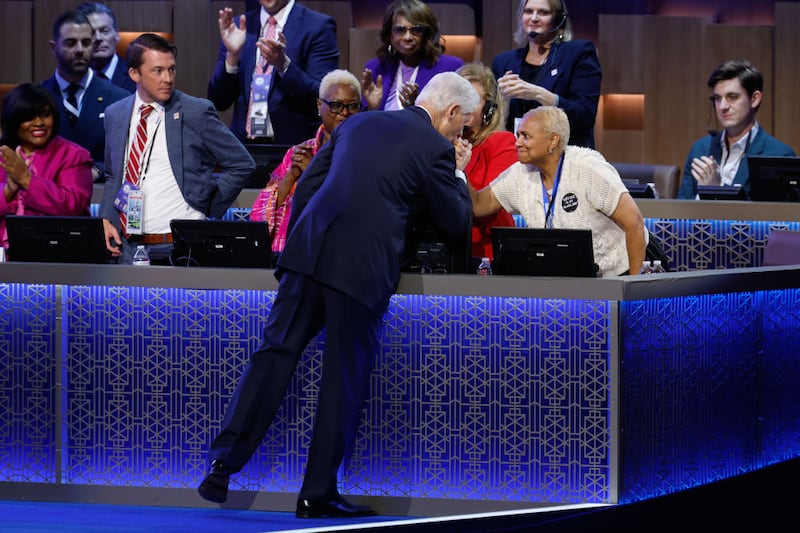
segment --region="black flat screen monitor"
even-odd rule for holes
[[[715,185],[697,185],[697,194],[700,200],[747,200],[747,196],[744,190],[738,185],[733,186]]]
[[[264,188],[273,170],[279,165],[288,149],[291,148],[291,145],[269,144],[250,142],[246,142],[245,147],[253,158],[256,164],[256,169],[250,180],[245,186],[247,188]]]
[[[652,186],[647,183],[641,183],[632,179],[624,179],[623,182],[633,198],[655,198],[655,192]]]
[[[102,219],[88,216],[24,216],[10,215],[5,218],[9,242],[8,261],[31,262],[79,263],[90,263],[99,264],[108,263],[110,256],[104,244],[104,232]]]
[[[471,244],[471,230],[465,232],[461,237],[453,237],[438,228],[424,216],[411,225],[406,235],[405,247],[401,263],[401,271],[413,273],[465,273],[472,269]]]
[[[800,202],[800,157],[776,156],[747,156],[750,179],[750,198],[754,201],[793,202]]]
[[[178,266],[224,267],[246,268],[250,267],[273,268],[270,236],[267,224],[262,222],[175,219],[170,222],[173,239],[172,264]]]
[[[587,277],[596,277],[598,268],[594,261],[591,230],[583,229],[558,229],[493,227],[491,233],[494,257],[493,273],[503,275]]]

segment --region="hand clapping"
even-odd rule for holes
[[[419,92],[419,85],[415,82],[409,81],[404,83],[399,92],[400,103],[401,103],[403,107],[408,107],[414,104],[417,96]]]
[[[362,72],[362,77],[361,81],[362,93],[367,103],[367,107],[371,110],[378,109],[383,96],[384,89],[383,86],[382,75],[378,75],[375,81],[373,81],[371,69],[365,68]]]
[[[300,176],[307,167],[313,156],[312,146],[310,142],[304,142],[293,147],[291,170],[292,169],[295,174],[295,179]]]
[[[11,193],[16,193],[20,187],[26,188],[29,183],[30,179],[30,172],[26,161],[21,154],[22,147],[17,147],[16,151],[5,145],[0,146],[0,168],[5,170],[7,178],[7,187]]]
[[[218,12],[218,20],[221,38],[229,54],[228,61],[233,66],[238,65],[240,55],[245,43],[246,37],[246,20],[244,15],[240,15],[238,27],[234,22],[233,9],[226,7]]]
[[[286,39],[282,31],[277,31],[277,39],[269,39],[262,37],[257,41],[256,46],[267,61],[271,65],[280,72],[284,71],[289,62],[288,56],[286,54]]]
[[[721,185],[721,177],[718,163],[710,156],[703,156],[698,158],[693,158],[691,165],[691,173],[699,185]]]

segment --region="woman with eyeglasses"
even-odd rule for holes
[[[386,9],[380,33],[381,43],[376,52],[376,57],[367,62],[362,73],[362,89],[366,106],[370,109],[398,110],[413,105],[420,90],[434,75],[441,72],[457,70],[464,63],[460,58],[445,54],[439,31],[437,19],[428,5],[418,0],[395,0]]]
[[[321,81],[317,103],[318,113],[322,121],[314,137],[287,150],[281,163],[275,168],[268,183],[255,200],[250,213],[250,221],[263,221],[267,223],[272,240],[272,250],[274,256],[283,250],[286,240],[293,196],[297,180],[306,168],[311,159],[328,140],[335,128],[350,116],[361,111],[362,107],[360,81],[348,70],[336,69],[325,75]]]

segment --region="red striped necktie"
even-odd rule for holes
[[[140,108],[140,117],[134,140],[130,147],[129,151],[127,164],[125,170],[125,180],[135,187],[138,187],[141,171],[142,156],[147,144],[147,117],[154,109],[152,105],[144,104]],[[123,210],[121,213],[121,224],[124,232],[127,225],[126,214]]]

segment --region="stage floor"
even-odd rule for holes
[[[4,533],[120,533],[150,531],[162,533],[264,533],[272,532],[302,533],[341,531],[438,531],[480,532],[491,531],[503,521],[513,518],[532,524],[551,518],[599,507],[594,505],[561,506],[534,510],[432,518],[418,518],[383,516],[354,519],[297,519],[293,513],[199,508],[190,508],[73,503],[17,501],[0,500],[0,530]]]

